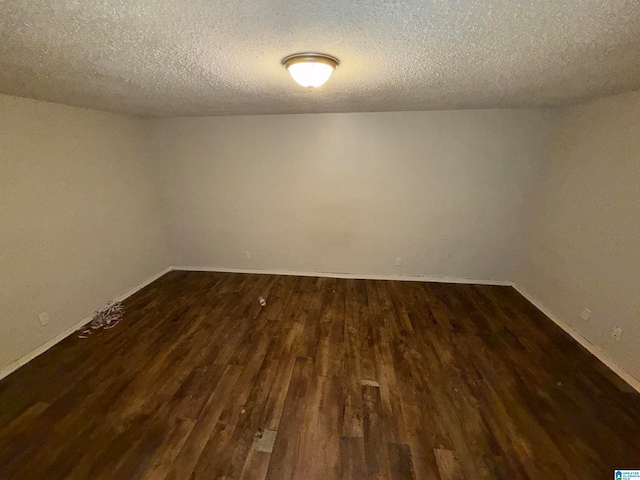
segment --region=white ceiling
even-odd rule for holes
[[[640,89],[640,0],[251,0],[0,0],[0,92],[72,105],[145,116],[171,116],[446,109],[469,108],[558,106],[593,97]],[[327,84],[311,93],[296,84],[279,62],[284,56],[301,51],[320,51],[339,57],[341,64]]]

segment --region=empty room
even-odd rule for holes
[[[640,479],[640,2],[633,0],[468,0],[255,1],[155,0],[0,0],[0,480],[364,479],[457,480]]]

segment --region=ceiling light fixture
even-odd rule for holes
[[[286,57],[282,60],[282,64],[289,72],[294,80],[299,84],[310,89],[323,85],[329,78],[339,63],[338,59],[330,55],[318,53],[298,53]]]

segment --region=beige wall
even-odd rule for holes
[[[156,191],[149,177],[152,170],[142,120],[0,95],[0,369],[59,334],[114,298],[167,266],[165,235],[160,220]],[[46,327],[39,324],[38,313],[49,311],[51,321]]]
[[[0,368],[34,349],[105,303],[169,265],[460,278],[497,281],[512,280],[640,379],[640,327],[640,93],[632,93],[554,112],[513,110],[257,116],[151,120],[136,119],[5,96],[0,97]],[[45,309],[51,316],[51,324],[41,327],[36,316]],[[616,324],[625,330],[618,343],[609,335]],[[578,316],[585,305],[594,312],[586,323]]]
[[[565,109],[557,120],[550,153],[541,166],[542,179],[532,199],[532,215],[520,266],[514,274],[514,280],[561,319],[602,349],[631,374],[640,380],[640,91],[598,100],[590,104]],[[615,325],[625,329],[620,341],[616,341],[610,336]],[[581,320],[580,314],[586,305],[593,313],[588,321]]]
[[[544,111],[508,110],[334,114],[190,118],[150,121],[152,143],[161,174],[160,190],[164,193],[171,256],[173,265],[366,274],[431,276],[503,281],[509,278],[514,240],[520,237],[522,211],[536,165],[546,140],[550,114]],[[402,266],[395,266],[395,258],[402,257]],[[245,259],[245,251],[251,252],[251,260]]]

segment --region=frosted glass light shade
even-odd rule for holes
[[[329,78],[338,64],[338,60],[331,56],[322,54],[310,53],[306,53],[288,56],[282,62],[287,69],[294,80],[303,87],[312,88],[318,87],[324,84]]]
[[[288,71],[296,82],[304,87],[318,87],[324,84],[329,78],[333,72],[333,68],[331,66],[321,63],[304,62],[291,65],[288,67]]]

